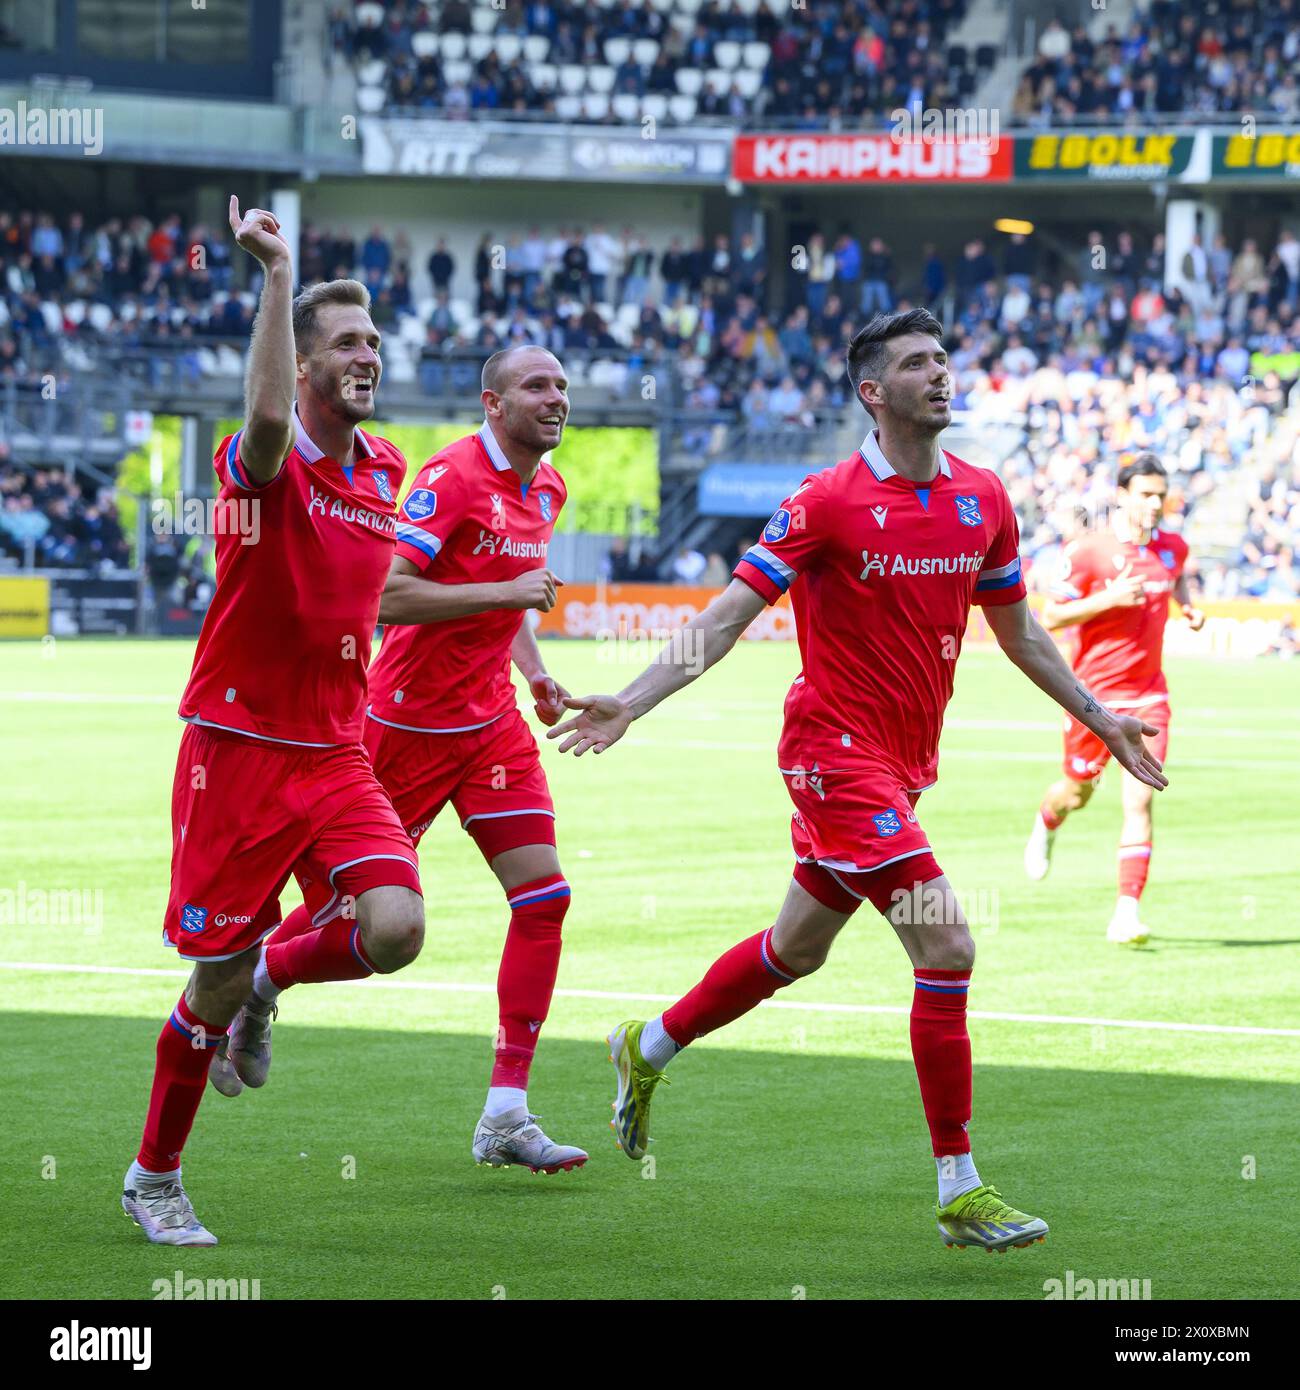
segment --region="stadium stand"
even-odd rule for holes
[[[1041,30],[1037,51],[1021,77],[1012,108],[1013,117],[1024,122],[1207,115],[1251,111],[1264,116],[1296,117],[1300,111],[1300,7],[1295,0],[1279,0],[1266,6],[1244,0],[1151,0],[1122,32],[1112,25],[1098,41],[1081,25],[1070,30],[1054,19]]]
[[[947,44],[946,37],[966,12],[966,0],[812,0],[795,12],[785,0],[643,0],[639,3],[510,0],[503,8],[471,6],[463,0],[370,2],[335,11],[330,33],[337,53],[356,68],[359,108],[366,112],[430,112],[446,117],[500,116],[546,118],[575,124],[637,122],[648,116],[680,125],[702,119],[754,120],[820,129],[829,121],[879,119],[895,109],[958,104],[975,91],[981,66],[991,66],[992,54]]]
[[[918,270],[900,276],[885,242],[831,227],[810,237],[808,269],[775,291],[765,255],[749,236],[651,247],[630,228],[616,236],[595,222],[588,228],[526,228],[510,233],[499,270],[485,232],[472,265],[462,265],[440,244],[416,274],[405,243],[376,227],[364,238],[309,226],[302,232],[301,279],[353,274],[370,284],[390,363],[405,350],[410,377],[426,394],[474,393],[482,358],[509,340],[541,341],[609,379],[638,380],[645,369],[667,371],[677,391],[681,450],[699,459],[753,453],[819,462],[829,427],[854,417],[841,346],[869,312],[922,302],[947,315],[961,408],[974,423],[1015,420],[1022,431],[1005,471],[1024,524],[1026,561],[1041,574],[1069,532],[1075,508],[1094,508],[1116,456],[1149,447],[1175,462],[1188,515],[1228,486],[1251,488],[1249,530],[1211,582],[1222,593],[1295,595],[1300,534],[1300,452],[1286,392],[1275,375],[1247,384],[1252,353],[1300,353],[1300,241],[1284,230],[1272,248],[1220,241],[1192,256],[1193,297],[1162,291],[1163,246],[1120,235],[1103,272],[1092,269],[1090,234],[1075,266],[1040,276],[1033,241],[1007,237],[996,255],[977,238],[950,264],[928,249]],[[45,369],[76,370],[104,350],[129,354],[156,372],[167,362],[191,379],[239,376],[257,285],[236,283],[224,232],[171,217],[97,222],[30,209],[0,213],[0,386],[36,383]],[[68,485],[6,471],[0,545],[16,556],[31,536],[38,564],[125,554],[110,504],[89,481]]]

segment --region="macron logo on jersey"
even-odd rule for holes
[[[876,554],[864,549],[861,553],[864,565],[859,577],[863,581],[868,580],[872,573],[893,577],[898,575],[917,576],[945,574],[965,574],[979,572],[985,555],[981,552],[949,556],[907,557],[901,554]]]

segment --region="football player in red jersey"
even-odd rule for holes
[[[1194,632],[1204,625],[1204,616],[1191,602],[1185,570],[1188,548],[1181,535],[1160,527],[1168,489],[1166,470],[1155,455],[1146,452],[1121,468],[1117,478],[1118,502],[1110,529],[1076,538],[1064,551],[1062,572],[1042,617],[1046,629],[1073,628],[1075,636],[1073,662],[1077,674],[1113,709],[1132,712],[1156,729],[1150,745],[1162,764],[1167,754],[1170,714],[1167,683],[1162,666],[1163,639],[1171,594]],[[1088,804],[1111,754],[1090,729],[1068,714],[1064,726],[1064,777],[1047,788],[1024,854],[1026,874],[1039,881],[1048,873],[1055,834],[1066,817]],[[1106,935],[1115,944],[1142,945],[1150,936],[1139,917],[1139,901],[1147,879],[1153,843],[1152,787],[1140,779],[1125,775],[1122,785],[1123,824],[1118,854],[1119,897]]]
[[[937,440],[951,418],[951,382],[940,324],[924,309],[875,317],[848,345],[848,376],[874,424],[855,455],[807,479],[776,512],[756,545],[738,562],[730,588],[670,641],[659,657],[619,695],[565,701],[581,713],[550,731],[578,755],[608,748],[639,718],[722,658],[764,606],[791,592],[803,668],[788,694],[778,760],[793,803],[794,877],[774,925],[727,951],[690,992],[655,1020],[623,1023],[608,1038],[619,1073],[614,1126],[624,1151],[636,1159],[645,1152],[651,1094],[675,1054],[821,966],[838,933],[863,901],[870,902],[893,926],[914,967],[911,1044],[937,1168],[939,1233],[946,1244],[1004,1250],[1045,1237],[1047,1223],[1009,1206],[975,1171],[967,1129],[971,1116],[972,1072],[965,1006],[975,952],[970,930],[915,813],[919,796],[935,782],[942,720],[971,603],[980,604],[1005,654],[1036,684],[1093,731],[1127,769],[1156,787],[1165,780],[1141,738],[1155,731],[1133,716],[1112,714],[1080,683],[1027,607],[1012,506],[999,477],[942,451]]]
[[[394,972],[416,958],[424,938],[424,913],[414,848],[374,773],[362,742],[372,637],[397,537],[396,502],[406,469],[399,450],[359,426],[372,415],[382,362],[365,286],[349,279],[321,284],[293,298],[290,253],[273,215],[257,208],[242,215],[232,196],[229,221],[237,243],[264,266],[264,286],[249,353],[244,427],[220,444],[214,461],[222,505],[257,507],[256,542],[232,530],[217,530],[217,588],[203,626],[179,714],[185,722],[174,779],[171,889],[162,936],[194,970],[157,1043],[155,1075],[141,1148],[125,1177],[122,1206],[156,1244],[213,1246],[217,1239],[199,1222],[182,1184],[180,1159],[209,1075],[227,1095],[265,1080],[275,998],[290,985]],[[280,920],[279,894],[292,872],[329,883],[334,900],[319,932],[279,947],[263,944]]]
[[[517,707],[511,664],[526,678],[542,722],[553,725],[563,713],[564,690],[548,675],[525,612],[553,608],[560,580],[546,566],[548,545],[567,493],[562,477],[543,457],[559,444],[568,414],[567,378],[560,362],[545,349],[520,344],[490,356],[482,371],[483,427],[439,452],[422,468],[398,514],[396,554],[379,611],[386,633],[371,672],[366,744],[378,777],[416,843],[449,803],[501,884],[511,913],[497,981],[499,1013],[491,1077],[471,1149],[477,1162],[549,1172],[582,1167],[588,1156],[582,1149],[549,1140],[528,1108],[529,1071],[553,994],[570,891],[558,861],[553,803],[534,738]],[[305,903],[287,918],[274,943],[312,929],[328,885],[304,883]]]

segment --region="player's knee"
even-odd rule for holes
[[[392,973],[412,963],[422,950],[425,934],[425,918],[423,901],[418,894],[406,889],[395,889],[384,901],[374,905],[361,921],[362,941],[368,959],[379,973]]]
[[[1095,782],[1076,782],[1072,781],[1066,793],[1066,803],[1069,810],[1077,810],[1087,805],[1092,796],[1095,789]]]
[[[924,967],[937,970],[969,971],[973,968],[975,957],[975,944],[967,926],[963,922],[938,930],[925,932],[920,943],[921,960],[917,963]]]
[[[783,945],[781,952],[781,959],[791,973],[801,977],[814,973],[824,964],[829,955],[830,945],[828,941],[809,940],[805,942],[796,942]]]

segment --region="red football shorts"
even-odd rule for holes
[[[417,843],[448,802],[489,861],[506,850],[529,844],[554,843],[554,807],[536,741],[519,711],[514,709],[485,727],[456,734],[431,734],[402,729],[368,717],[364,739],[376,773],[412,840]]]
[[[360,744],[310,749],[264,741],[190,724],[182,734],[172,798],[173,842],[171,884],[163,937],[184,959],[217,960],[237,955],[262,941],[280,921],[279,895],[292,872],[323,887],[337,910],[320,914],[322,924],[369,888],[398,884],[420,892],[416,853]]]
[[[921,791],[908,789],[887,772],[875,765],[823,772],[781,768],[795,810],[792,819],[792,841],[796,857],[804,862],[816,862],[829,869],[850,873],[876,869],[931,852],[930,845],[913,809]]]
[[[1063,769],[1067,777],[1078,782],[1092,781],[1098,778],[1111,758],[1110,750],[1092,731],[1067,714],[1064,723],[1064,746]],[[1116,713],[1133,715],[1158,729],[1158,735],[1146,740],[1150,752],[1163,763],[1167,754],[1171,713],[1167,695],[1161,694],[1154,697],[1122,698],[1099,697],[1106,706]]]

